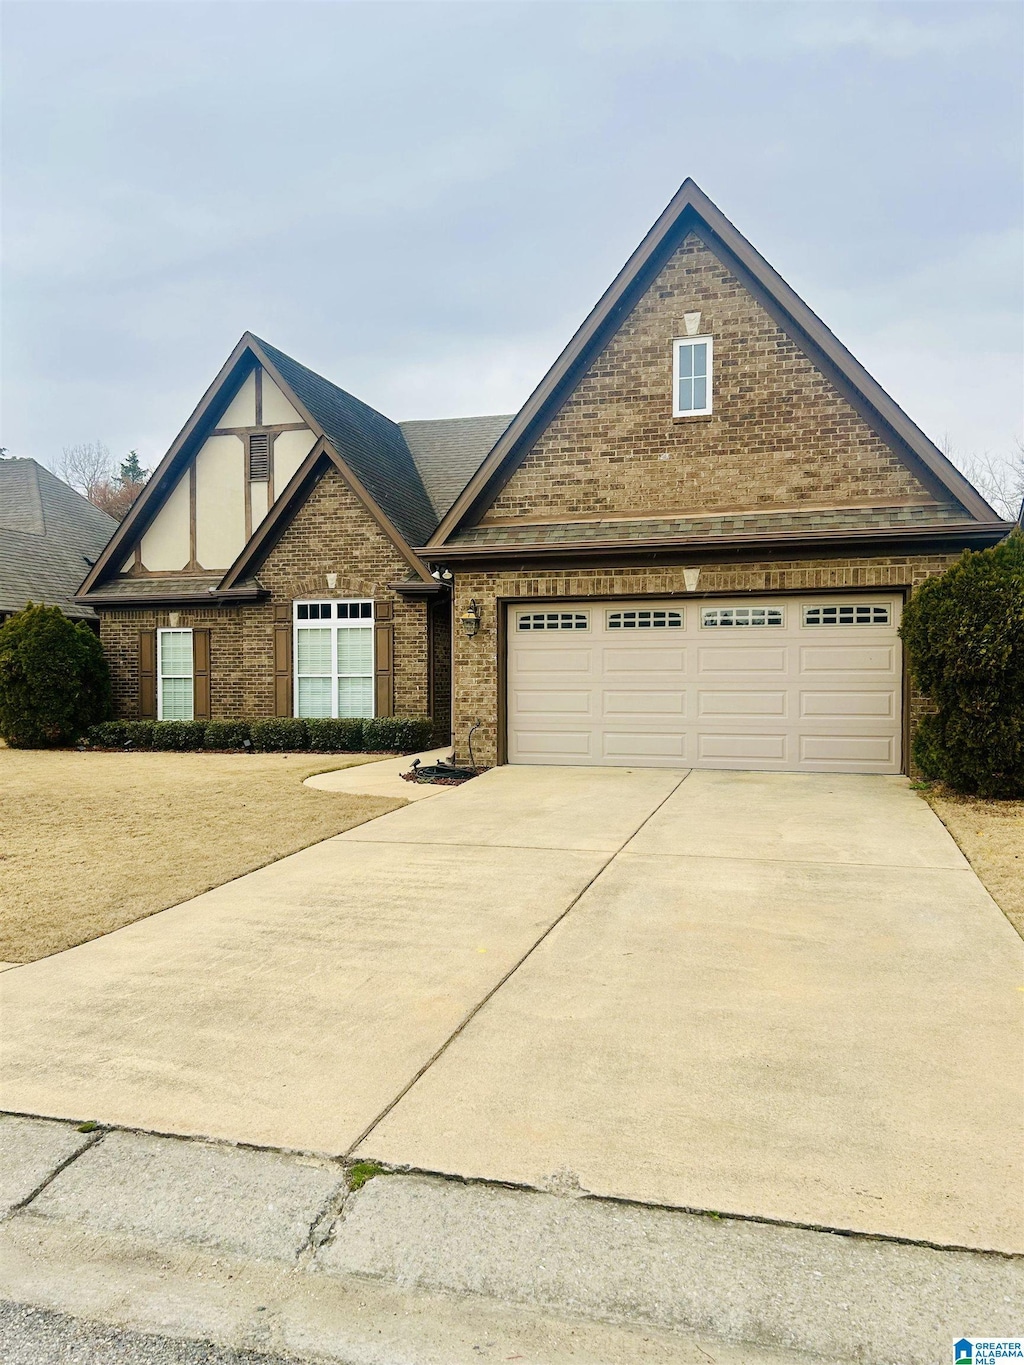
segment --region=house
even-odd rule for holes
[[[76,600],[76,592],[83,577],[99,556],[117,525],[114,519],[96,507],[32,458],[0,458],[0,622],[23,609],[29,601],[58,606],[68,617],[97,625],[96,612],[89,604]]]
[[[691,766],[896,773],[906,769],[910,728],[921,703],[904,673],[897,626],[907,593],[969,548],[993,545],[1010,529],[694,183],[687,180],[517,415],[397,424],[249,333],[243,337],[83,585],[79,599],[97,611],[123,715],[426,714],[476,762]]]

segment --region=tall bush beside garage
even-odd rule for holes
[[[913,742],[913,755],[924,777],[943,781],[956,791],[988,797],[1024,797],[1024,535],[1016,530],[1005,542],[983,552],[967,552],[944,574],[927,581],[914,593],[905,611],[901,628],[914,681],[937,709],[920,723]]]
[[[57,607],[30,604],[0,626],[0,734],[12,747],[29,748],[50,747],[69,743],[85,733],[91,725],[107,720],[111,712],[110,676],[98,637],[83,623],[73,623]]]

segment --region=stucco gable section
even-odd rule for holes
[[[891,444],[887,444],[697,231],[690,231],[583,374],[548,425],[480,519],[480,526],[650,514],[690,519],[736,509],[799,511],[803,505],[833,508],[914,504],[942,515],[956,500],[927,486]],[[713,411],[705,416],[673,418],[673,339],[687,337],[686,316],[699,335],[713,337]]]

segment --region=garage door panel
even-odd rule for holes
[[[800,759],[815,762],[829,762],[885,764],[892,762],[894,755],[894,741],[891,736],[881,735],[870,736],[812,735],[801,735],[800,740]]]
[[[592,651],[587,649],[566,649],[560,650],[536,647],[521,649],[517,659],[517,672],[530,675],[552,673],[590,673],[593,661]]]
[[[896,652],[893,646],[878,645],[870,646],[850,646],[837,644],[833,646],[815,647],[803,647],[800,652],[800,668],[803,673],[833,673],[838,674],[861,673],[881,673],[896,674]]]
[[[685,691],[604,691],[602,714],[616,717],[662,715],[677,717],[685,715],[686,701]]]
[[[901,653],[897,635],[899,600],[891,595],[852,594],[829,597],[761,598],[701,599],[700,608],[675,601],[591,603],[583,614],[552,606],[555,622],[586,620],[587,632],[544,624],[543,634],[516,631],[516,609],[510,612],[508,701],[510,761],[516,762],[892,773],[901,771]],[[642,621],[671,619],[689,628],[641,628]]]
[[[603,738],[603,755],[610,760],[621,760],[641,762],[658,758],[675,760],[683,767],[686,762],[686,736],[680,733],[646,732],[622,732],[606,731]]]
[[[697,757],[708,760],[721,759],[736,762],[741,760],[749,766],[754,766],[765,760],[783,761],[787,756],[787,736],[782,733],[757,733],[744,731],[732,733],[720,732],[698,734]]]
[[[661,649],[654,647],[644,648],[638,647],[629,649],[606,648],[601,651],[603,666],[607,674],[625,673],[630,674],[645,672],[656,674],[686,674],[686,657],[684,648],[672,647]]]
[[[762,716],[785,717],[788,711],[788,693],[784,691],[735,690],[731,691],[699,691],[697,713],[699,718],[742,716]]]
[[[700,673],[784,673],[787,669],[787,651],[785,647],[765,648],[735,646],[737,647],[700,648],[698,657]]]
[[[525,761],[546,760],[556,762],[578,760],[592,757],[592,737],[590,731],[576,731],[564,729],[546,731],[521,729],[516,734],[516,754]]]
[[[892,718],[896,713],[897,696],[894,691],[840,690],[824,692],[800,692],[800,715],[809,719],[822,720],[838,720],[861,717],[879,717]]]

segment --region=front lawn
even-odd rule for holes
[[[985,886],[1020,935],[1024,938],[1024,801],[986,800],[932,790],[923,793],[952,835]]]
[[[402,801],[318,791],[301,785],[306,776],[368,761],[361,756],[132,753],[0,750],[0,962],[25,963],[95,938],[396,808]]]

